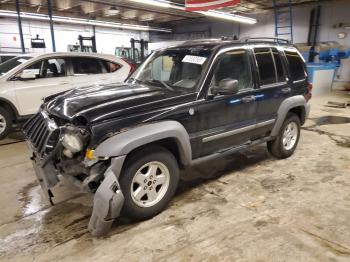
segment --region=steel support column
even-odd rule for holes
[[[50,26],[51,38],[52,42],[52,46],[53,52],[56,52],[55,37],[54,33],[54,29],[52,17],[52,2],[51,0],[47,0],[48,11]]]
[[[25,49],[23,33],[21,20],[20,11],[19,0],[16,0],[15,5],[16,3],[17,18],[19,30],[19,32],[21,44],[22,53],[25,53]]]
[[[97,53],[96,38],[96,28],[97,27],[93,26],[93,36],[92,40],[93,52]]]

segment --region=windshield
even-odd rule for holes
[[[0,65],[0,74],[2,75],[6,73],[17,66],[23,63],[32,58],[31,56],[19,56],[21,57],[16,57],[8,60]]]
[[[137,81],[143,83],[149,83],[158,85],[171,90],[184,89],[193,91],[197,91],[197,85],[202,74],[208,62],[211,53],[211,49],[197,48],[172,48],[174,49],[169,49],[152,54],[145,62],[132,76],[129,81]]]

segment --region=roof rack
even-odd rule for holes
[[[241,39],[241,42],[252,42],[261,40],[265,41],[269,41],[280,44],[290,44],[290,41],[285,39],[270,37],[252,37],[254,38],[249,37],[247,38],[245,38]]]

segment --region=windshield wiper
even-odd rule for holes
[[[171,91],[176,91],[166,83],[164,81],[160,80],[153,79],[151,80],[147,80],[147,82],[152,83],[159,83],[161,84],[166,88]]]

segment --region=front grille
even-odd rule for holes
[[[47,116],[45,112],[41,111],[35,115],[26,122],[23,127],[23,132],[27,141],[28,141],[33,151],[41,158],[46,154],[47,154],[50,147],[53,148],[54,144],[48,145],[48,141],[52,140],[52,136],[58,131],[57,124]]]

